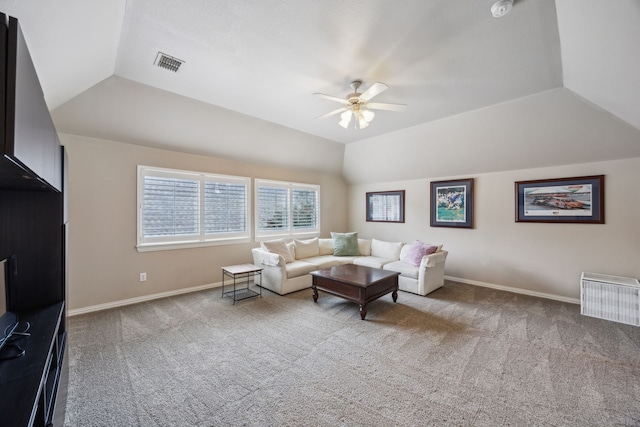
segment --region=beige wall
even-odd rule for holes
[[[138,164],[317,184],[321,184],[322,234],[327,237],[330,231],[358,231],[360,236],[391,240],[443,243],[450,252],[446,270],[447,276],[475,283],[510,287],[570,299],[579,298],[579,275],[586,271],[640,278],[640,203],[636,187],[640,179],[640,158],[586,164],[454,177],[442,177],[347,186],[341,177],[322,173],[271,167],[62,134],[61,139],[67,150],[69,159],[69,309],[76,310],[221,282],[221,266],[250,261],[250,248],[257,244],[247,244],[140,253],[136,249],[136,168]],[[514,181],[605,174],[606,225],[514,223]],[[429,184],[431,180],[475,177],[475,229],[433,228],[429,226]],[[406,189],[406,222],[401,224],[365,222],[365,193],[369,191],[398,190]],[[139,272],[148,273],[148,282],[139,282]]]
[[[347,220],[346,210],[347,186],[339,175],[272,167],[132,145],[118,142],[61,134],[61,141],[68,153],[69,163],[69,310],[76,310],[98,305],[103,306],[120,301],[221,282],[221,266],[252,261],[250,250],[257,243],[138,253],[136,249],[136,173],[138,164],[179,169],[315,184],[321,185],[321,234],[328,236],[330,231],[346,230]],[[139,282],[140,272],[147,272],[147,282]]]
[[[349,230],[358,231],[360,236],[407,242],[417,239],[430,243],[443,243],[449,251],[445,275],[470,282],[509,287],[570,299],[579,299],[579,280],[581,272],[585,271],[640,278],[640,202],[637,187],[640,182],[640,158],[595,163],[455,177],[453,178],[475,178],[475,229],[455,229],[430,227],[429,208],[430,181],[446,179],[450,177],[356,185],[349,187]],[[605,174],[605,225],[515,223],[514,181],[593,175]],[[365,193],[371,191],[400,190],[406,190],[406,222],[401,224],[365,222]]]

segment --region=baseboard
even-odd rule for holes
[[[77,309],[72,309],[68,311],[68,317],[114,308],[168,297],[188,293],[214,288],[223,286],[221,282],[208,284],[171,291],[147,295],[139,297],[116,301],[108,303],[90,306]]]
[[[69,310],[68,317],[134,304],[192,292],[221,287],[221,282],[217,282],[198,286],[171,291],[153,294],[91,306]],[[544,298],[564,302],[575,304],[580,304],[580,300],[573,298],[563,297],[551,294],[527,290],[466,279],[449,276],[445,276],[446,280],[495,289],[509,292]]]
[[[449,276],[445,276],[445,279],[457,282],[478,286],[490,288],[509,292],[544,298],[574,304],[580,304],[580,299],[559,296],[557,295],[533,291],[517,288],[477,281]]]

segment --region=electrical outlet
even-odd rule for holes
[[[145,272],[141,273],[140,274],[140,281],[143,282],[147,280],[147,273]]]

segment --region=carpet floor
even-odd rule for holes
[[[219,288],[68,318],[69,383],[65,425],[69,427],[104,426],[561,426],[640,426],[640,328],[582,316],[577,305],[447,281],[444,287],[426,297],[400,292],[396,304],[389,294],[369,304],[367,318],[361,321],[357,305],[321,292],[316,304],[309,289],[282,297],[265,290],[263,296],[232,305],[231,299],[221,298]]]

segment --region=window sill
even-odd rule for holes
[[[299,239],[297,240],[319,237],[321,233],[319,232],[308,232],[310,233],[290,234],[292,233],[255,236],[255,242],[259,242],[272,240],[283,239],[288,240]]]
[[[215,246],[231,245],[235,244],[250,243],[252,242],[250,237],[237,238],[221,239],[206,241],[169,242],[137,244],[136,248],[138,252],[147,252],[169,250],[196,248]]]

